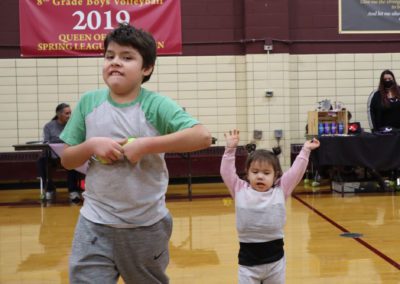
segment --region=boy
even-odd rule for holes
[[[122,24],[112,32],[104,40],[105,56],[103,71],[103,78],[108,88],[85,93],[60,138],[67,144],[62,157],[62,163],[64,167],[72,169],[91,159],[86,178],[85,199],[75,232],[70,261],[70,283],[116,283],[120,275],[126,283],[168,283],[168,278],[165,273],[169,260],[168,244],[172,229],[172,220],[165,203],[165,195],[168,183],[168,174],[164,159],[164,152],[187,152],[209,147],[211,143],[211,136],[207,129],[185,112],[175,103],[166,97],[142,88],[141,84],[149,80],[154,68],[156,57],[156,43],[152,36],[127,24]],[[127,144],[127,138],[137,138],[132,142]]]

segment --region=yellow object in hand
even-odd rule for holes
[[[96,158],[100,163],[105,164],[110,164],[104,159],[96,156]]]
[[[127,141],[124,145],[124,146],[134,141],[136,139],[132,137],[130,137],[130,139],[129,137]]]
[[[104,164],[112,164],[110,163],[109,163],[104,159],[100,157],[97,157],[96,155],[95,159],[101,163]],[[126,143],[122,146],[124,146],[134,141],[136,139],[132,137],[131,137],[129,138],[128,138]]]

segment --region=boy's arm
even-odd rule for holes
[[[127,139],[117,140],[117,141],[110,138],[104,137],[94,137],[85,141],[80,144],[72,146],[66,145],[63,152],[61,156],[61,163],[65,169],[73,169],[78,167],[82,165],[94,155],[102,158],[107,163],[111,163],[118,160],[122,157],[123,153],[122,145],[126,143]]]
[[[145,154],[157,153],[190,152],[206,148],[211,145],[211,135],[207,129],[202,124],[198,124],[192,127],[184,129],[173,133],[160,136],[150,137],[140,137],[136,139],[131,143],[125,145],[123,148],[124,155],[133,163],[137,162]]]
[[[90,158],[93,154],[90,144],[89,140],[86,141],[80,144],[72,146],[65,144],[63,152],[61,156],[61,163],[63,167],[69,170],[80,166],[90,159]]]

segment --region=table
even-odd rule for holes
[[[41,150],[43,155],[46,157],[51,157],[51,149],[48,144],[39,142],[38,142],[33,143],[19,144],[13,145],[15,151],[22,151],[37,150]],[[41,177],[40,179],[40,198],[44,200],[44,185],[47,184],[47,181],[43,181]],[[46,177],[50,176],[49,175],[49,169],[48,167],[50,163],[47,163],[46,173]]]
[[[35,150],[50,151],[49,144],[43,143],[28,143],[26,144],[18,144],[12,145],[14,148],[14,150],[19,151]]]
[[[60,157],[64,148],[64,143],[50,143],[52,144],[47,143],[35,142],[36,143],[17,144],[13,145],[15,151],[37,151],[41,150],[44,156],[48,159],[52,157]],[[42,200],[44,197],[44,184],[47,184],[47,180],[43,181],[40,177],[40,193]],[[87,161],[85,164],[75,169],[77,171],[85,175],[88,165]],[[48,161],[46,169],[46,177],[49,177],[49,167],[52,165]]]
[[[62,143],[29,143],[25,144],[19,144],[13,145],[13,146],[16,151],[37,150],[42,150],[44,155],[48,157],[55,156],[52,154],[54,154],[58,157],[60,157],[62,153],[64,148],[64,144]],[[85,164],[79,167],[75,168],[75,170],[83,174],[86,174],[86,171],[88,166],[88,162],[85,163]]]
[[[400,168],[400,156],[398,153],[400,149],[400,133],[380,134],[362,133],[358,135],[338,136],[324,136],[318,137],[321,143],[319,148],[312,152],[312,161],[317,166],[359,166],[368,169],[378,181],[382,189],[386,188],[379,171],[385,171]]]
[[[339,136],[321,136],[319,139],[321,143],[319,149],[316,150],[314,156],[319,165],[331,165],[354,166],[361,166],[376,170],[384,171],[394,169],[400,167],[400,155],[398,154],[400,150],[400,133],[392,134],[380,135],[368,133],[363,133],[359,135]]]

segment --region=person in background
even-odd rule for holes
[[[240,244],[238,282],[240,284],[258,284],[262,283],[277,284],[285,283],[285,272],[286,266],[283,247],[284,227],[286,220],[285,202],[290,196],[296,186],[301,180],[307,167],[310,152],[319,147],[320,143],[317,139],[306,141],[291,167],[287,172],[283,173],[277,156],[271,151],[260,149],[250,153],[246,162],[246,181],[239,178],[236,173],[235,162],[235,153],[240,140],[239,130],[235,129],[225,133],[226,141],[226,146],[220,169],[223,180],[235,202],[236,224]]]
[[[368,98],[368,116],[369,122],[372,127],[372,131],[378,133],[384,133],[396,131],[400,131],[400,88],[392,71],[388,70],[384,70],[381,74],[378,89],[375,93]],[[387,180],[389,187],[393,187],[394,181],[399,177],[399,169],[394,169],[387,171],[377,172],[373,170],[369,170],[377,180],[381,188],[388,188],[384,180]]]
[[[393,128],[400,129],[400,90],[394,75],[392,71],[388,70],[384,70],[381,74],[378,89],[368,100],[368,117],[372,126],[372,131],[380,131],[385,128]]]
[[[56,108],[56,113],[52,120],[45,125],[43,129],[43,142],[51,144],[54,143],[64,143],[59,137],[71,115],[71,109],[69,105],[65,103],[60,103]],[[44,154],[38,161],[39,172],[41,178],[44,183],[45,195],[45,199],[50,202],[55,200],[56,188],[52,178],[53,172],[59,162],[59,157],[55,153],[51,152],[51,158]],[[71,202],[78,203],[81,201],[80,190],[78,183],[79,179],[79,173],[74,170],[67,170],[67,185],[69,193],[69,198]]]
[[[157,46],[152,34],[124,23],[107,35],[104,41],[105,54],[102,73],[107,88],[90,91],[82,96],[66,127],[60,137],[66,144],[62,157],[63,166],[70,169],[80,166],[90,159],[86,179],[85,190],[83,194],[85,198],[76,227],[70,259],[70,283],[117,283],[120,276],[125,283],[170,283],[165,271],[169,262],[169,242],[172,231],[172,218],[166,206],[165,197],[169,181],[168,172],[164,158],[165,152],[190,152],[206,148],[211,145],[211,136],[208,130],[171,99],[158,93],[143,88],[142,84],[150,79],[155,66]]]

